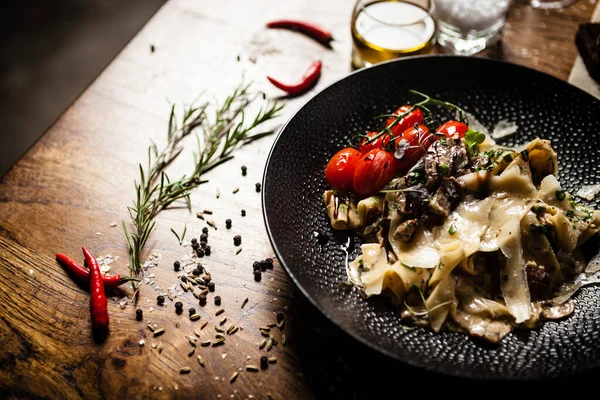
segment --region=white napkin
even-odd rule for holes
[[[600,84],[595,81],[590,77],[584,64],[580,56],[577,57],[569,77],[568,82],[574,85],[600,99]],[[591,22],[600,22],[600,4],[598,4],[592,16]]]

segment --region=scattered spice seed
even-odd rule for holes
[[[212,347],[215,347],[224,344],[225,340],[225,338],[223,337],[212,342]]]
[[[285,321],[283,320],[277,323],[277,327],[281,330],[283,330],[285,323]]]
[[[193,276],[200,276],[201,274],[201,273],[199,268],[195,268],[192,272]],[[189,278],[190,280],[193,278]],[[194,278],[194,282],[196,282],[195,280]]]
[[[204,321],[201,326],[200,329],[202,330],[207,326],[208,322],[209,321]]]
[[[278,361],[277,360],[276,357],[269,357],[268,360],[269,363],[274,364]]]
[[[203,367],[205,367],[204,358],[203,360],[202,356],[198,355],[197,358],[199,364]]]
[[[260,327],[259,330],[263,330],[267,332],[270,332],[270,327],[266,326],[267,327]]]
[[[209,346],[211,345],[211,341],[210,340],[207,340],[203,341],[199,344],[202,344],[200,345],[204,347]]]
[[[147,326],[150,331],[154,332],[155,328],[150,324],[147,325]]]
[[[179,261],[175,261],[173,265],[174,265],[174,271],[177,272],[179,271],[181,266]]]
[[[234,329],[232,329],[232,331],[228,334],[232,335],[236,333],[240,328],[237,326],[236,325]]]
[[[249,299],[247,296],[242,302],[241,306],[242,310],[248,302],[249,300]]]
[[[213,228],[213,229],[217,230],[217,227],[214,221],[210,220],[207,220],[207,224]]]
[[[220,333],[224,333],[224,330],[221,328],[217,326],[214,327],[216,331]]]
[[[196,314],[191,315],[190,318],[191,321],[195,321],[201,318],[201,315],[196,313]]]
[[[196,349],[194,346],[188,353],[188,357],[190,357],[194,355]]]
[[[244,217],[246,216],[246,210],[242,209],[241,212],[241,216]]]
[[[175,303],[175,308],[176,312],[178,315],[182,313],[183,311],[183,303],[179,301]]]
[[[238,376],[238,372],[234,372],[231,377],[229,381],[230,381],[230,383],[236,382],[234,381],[236,380]]]
[[[269,328],[273,328],[277,326],[277,323],[270,323],[267,325]]]
[[[159,295],[158,297],[157,295],[157,305],[160,306],[164,305],[164,303],[165,299],[163,295]]]
[[[136,320],[138,321],[142,321],[143,317],[143,310],[138,308],[136,311]]]
[[[202,336],[201,335],[201,333],[199,329],[197,328],[195,329],[194,330],[194,335],[198,337]],[[207,321],[206,322],[207,324]]]
[[[217,199],[220,198],[220,189],[217,188],[216,191],[216,197]]]
[[[203,214],[201,212],[197,212],[196,214],[197,218],[204,220]]]
[[[261,329],[260,331],[261,335],[262,335],[266,337],[270,337],[270,335],[268,331],[265,331]]]
[[[180,369],[180,374],[187,374],[191,372],[191,369],[189,367],[185,367]]]
[[[238,255],[242,250],[242,248],[240,248],[236,251],[236,255]]]
[[[226,219],[225,224],[226,222],[226,228],[229,229],[232,227],[232,220],[230,219]]]
[[[254,372],[259,372],[259,368],[255,365],[247,365],[246,368],[247,371]]]
[[[161,341],[157,346],[156,348],[159,354],[163,352],[162,351],[164,347]]]
[[[241,166],[241,168],[242,176],[246,176],[247,174],[247,167],[245,165]]]
[[[214,292],[215,290],[215,283],[211,281],[207,283],[207,287],[210,292]]]
[[[239,187],[237,187],[233,189],[232,193],[235,194],[239,191]]]
[[[225,338],[225,335],[224,335],[220,333],[219,333],[215,335],[216,339],[221,339]]]
[[[187,283],[187,276],[183,275],[182,277],[181,275],[181,280],[183,283]]]
[[[196,340],[191,338],[189,340],[190,345],[193,345],[191,346],[196,347]]]
[[[160,328],[153,331],[153,336],[156,337],[160,336],[161,335],[165,332],[164,328]]]
[[[231,334],[229,333],[235,328],[235,324],[230,324],[226,331],[227,334]]]
[[[268,368],[268,358],[266,356],[262,356],[260,359],[260,366],[263,370]]]
[[[169,299],[169,300],[173,301],[173,298],[170,292],[169,293],[168,291],[167,296]]]
[[[196,314],[196,310],[194,308],[190,308],[189,311],[189,315],[190,317],[195,314]]]
[[[226,317],[224,317],[224,318],[220,320],[219,325],[221,325],[221,326],[225,324],[226,323],[228,318]]]
[[[241,245],[242,239],[241,235],[237,235],[233,237],[233,241],[235,246],[237,246]]]
[[[286,338],[285,334],[282,334],[281,341],[283,346],[286,346]]]
[[[261,281],[262,275],[261,276],[261,271],[259,270],[257,270],[253,272],[254,274],[254,280],[258,282]]]
[[[257,193],[261,191],[261,185],[260,183],[256,183],[255,185],[255,189]]]
[[[260,342],[259,347],[259,349],[263,349],[265,346],[267,342],[267,341],[268,340],[264,339]]]
[[[218,306],[222,305],[221,304],[221,297],[219,296],[215,296],[214,299],[214,304]]]
[[[266,350],[269,351],[271,350],[274,345],[275,341],[274,343],[273,339],[269,339],[266,346]]]
[[[221,308],[222,309],[220,309],[215,312],[215,316],[219,316],[220,315],[224,312],[225,312],[225,310]]]
[[[277,322],[280,322],[284,320],[285,318],[284,314],[281,312],[277,312],[276,315]]]
[[[203,213],[206,214],[211,215],[213,214],[212,210],[205,210],[207,209],[203,210]]]

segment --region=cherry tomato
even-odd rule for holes
[[[380,190],[395,176],[396,170],[396,161],[393,154],[382,149],[373,149],[362,156],[356,167],[354,174],[353,185],[354,190],[359,196],[364,197],[374,194]]]
[[[377,148],[381,149],[385,147],[390,141],[390,137],[387,133],[370,143],[366,143],[369,139],[379,134],[379,132],[368,132],[367,137],[362,140],[359,146],[359,151],[364,154],[372,150]]]
[[[463,138],[466,131],[469,129],[467,125],[463,123],[454,120],[450,120],[440,126],[436,130],[437,133],[443,133],[446,137],[450,138],[457,134],[458,134],[460,138]]]
[[[353,187],[353,180],[355,169],[363,154],[353,148],[344,148],[335,154],[328,163],[325,170],[325,178],[329,185],[335,190],[344,191],[350,191]]]
[[[417,108],[409,113],[408,115],[403,118],[395,125],[391,129],[393,137],[396,137],[403,133],[407,129],[414,126],[416,124],[421,124],[423,120],[423,114],[421,110]],[[402,114],[408,111],[412,107],[408,105],[403,105],[396,110],[393,114],[398,115]],[[386,126],[388,126],[396,119],[393,117],[389,117],[386,122]]]
[[[403,132],[401,137],[395,140],[395,147],[397,150],[402,140],[407,140],[409,148],[406,149],[402,158],[397,162],[397,166],[399,169],[406,170],[412,167],[425,153],[429,147],[437,138],[432,134],[427,126],[423,125],[418,125],[418,130],[413,127],[408,129]]]

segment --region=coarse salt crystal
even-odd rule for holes
[[[144,346],[145,342],[144,338],[143,340],[142,338],[139,342],[139,346],[141,347]]]
[[[103,235],[102,234],[101,232],[96,232],[95,234],[99,236]]]
[[[34,270],[32,269],[31,270],[30,268],[29,273],[31,276],[34,272]]]
[[[108,225],[111,227],[116,227],[117,225],[117,223],[116,222],[112,222]]]
[[[223,360],[224,359],[227,357],[227,353],[223,353],[221,356]]]

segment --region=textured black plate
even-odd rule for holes
[[[374,126],[374,116],[391,111],[409,100],[409,88],[461,105],[489,128],[501,119],[517,122],[520,133],[500,142],[510,145],[523,143],[538,136],[551,139],[559,155],[560,181],[570,191],[575,191],[580,185],[600,182],[600,101],[563,81],[531,69],[511,64],[475,58],[436,56],[409,58],[380,65],[354,73],[323,90],[302,107],[286,124],[273,146],[265,172],[263,197],[264,215],[270,239],[281,262],[299,288],[318,309],[345,331],[369,346],[412,365],[443,373],[472,377],[511,379],[531,379],[573,374],[600,366],[600,287],[586,287],[577,294],[574,316],[559,322],[548,322],[539,330],[513,332],[497,346],[490,346],[459,333],[445,332],[437,334],[424,329],[404,330],[395,309],[380,299],[363,300],[355,288],[348,292],[338,287],[338,282],[346,279],[345,268],[347,235],[331,230],[321,197],[326,185],[323,176],[324,167],[331,156],[347,144],[352,136]],[[320,245],[315,235],[318,231],[330,238],[325,245]],[[350,259],[356,256],[357,241],[351,237]]]

